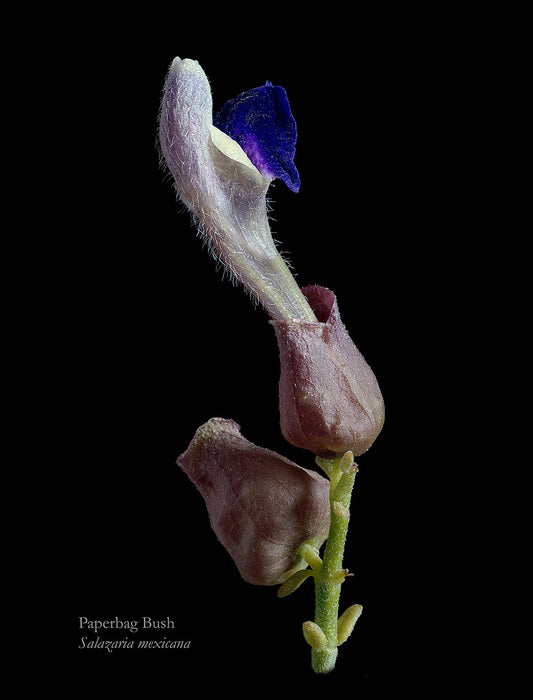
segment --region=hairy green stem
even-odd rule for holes
[[[312,669],[318,673],[327,673],[334,668],[338,652],[338,613],[341,585],[338,581],[342,566],[342,562],[349,522],[349,508],[352,490],[357,469],[353,466],[345,472],[340,468],[346,458],[341,457],[329,462],[331,522],[330,529],[320,570],[315,574],[315,591],[316,595],[315,622],[324,632],[327,642],[323,649],[312,648]]]

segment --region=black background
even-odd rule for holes
[[[49,669],[76,694],[83,688],[122,691],[147,685],[153,698],[174,695],[218,688],[243,697],[258,691],[317,692],[327,688],[349,692],[390,683],[399,691],[438,689],[445,680],[459,683],[461,664],[444,640],[458,633],[447,603],[459,582],[448,579],[455,536],[450,524],[454,486],[447,481],[449,423],[443,420],[442,399],[450,390],[446,359],[454,322],[449,282],[461,275],[461,261],[449,239],[462,240],[469,234],[469,218],[463,214],[470,155],[463,150],[461,173],[457,173],[457,155],[468,131],[469,70],[455,59],[469,44],[458,23],[451,35],[433,18],[385,15],[290,13],[269,6],[247,16],[240,12],[129,11],[123,16],[76,17],[46,63],[61,105],[52,116],[58,128],[51,147],[62,184],[56,191],[57,223],[47,240],[47,251],[57,264],[47,283],[53,298],[49,327],[54,333],[52,385],[63,411],[55,423],[62,488],[51,514],[58,520],[52,569],[53,589],[63,613],[59,644]],[[379,379],[386,405],[386,427],[368,453],[360,457],[345,564],[355,575],[343,586],[341,608],[358,601],[365,609],[332,674],[316,678],[301,631],[302,621],[313,618],[314,597],[310,582],[288,599],[277,600],[276,589],[247,585],[211,531],[202,498],[175,464],[199,425],[214,415],[235,419],[247,438],[312,469],[313,456],[286,444],[280,433],[277,403],[278,351],[266,314],[224,276],[203,248],[159,163],[156,140],[159,101],[167,67],[175,55],[198,59],[211,82],[215,111],[231,96],[269,80],[286,88],[298,128],[296,163],[303,183],[297,195],[276,181],[271,188],[273,234],[292,264],[299,284],[323,284],[336,292],[343,321]],[[173,618],[177,627],[167,637],[191,641],[190,650],[104,651],[80,649],[79,615],[95,619]],[[65,682],[64,666],[75,671]],[[120,639],[119,632],[99,636]]]

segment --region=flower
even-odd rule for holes
[[[213,418],[198,428],[186,452],[178,458],[178,464],[200,491],[206,503],[212,527],[218,538],[235,562],[243,579],[250,583],[260,585],[272,585],[283,581],[294,560],[301,545],[311,539],[316,547],[320,546],[328,536],[330,521],[329,498],[329,481],[318,474],[305,469],[272,451],[256,446],[241,435],[239,426],[233,421],[220,418]]]
[[[319,322],[273,321],[279,348],[281,369],[279,391],[281,429],[286,440],[295,446],[305,448],[322,457],[329,458],[351,451],[357,457],[370,447],[381,430],[384,420],[384,403],[378,383],[371,369],[351,339],[341,320],[335,295],[329,290],[319,286],[309,286],[302,290],[317,317]]]
[[[260,171],[237,142],[213,124],[211,91],[206,75],[196,60],[175,58],[170,67],[165,83],[159,121],[159,138],[162,156],[175,180],[180,197],[194,217],[211,250],[264,307],[273,319],[288,319],[317,320],[274,244],[267,218],[266,194],[272,178],[279,174],[294,187],[299,174],[288,165],[291,137],[290,123],[280,126],[278,117],[287,113],[288,105],[280,97],[282,88],[263,86],[259,94],[269,93],[273,99],[261,100],[257,108],[270,105],[270,111],[275,113],[277,121],[267,130],[268,115],[260,114],[259,121],[263,128],[254,131],[245,125],[252,120],[253,110],[245,117],[242,106],[235,108],[239,115],[237,120],[231,120],[232,106],[223,111],[220,124],[233,124],[251,148],[252,158],[262,167]],[[280,150],[273,141],[268,145],[269,139],[285,133],[286,148]],[[281,157],[279,168],[275,162],[276,154]]]

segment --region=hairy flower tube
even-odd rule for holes
[[[241,102],[239,108],[223,110],[219,123],[229,131],[235,132],[250,152],[253,162],[236,140],[213,124],[211,92],[207,77],[196,60],[175,58],[170,67],[165,83],[159,121],[159,138],[162,155],[175,181],[181,199],[193,215],[211,250],[264,307],[273,319],[289,319],[316,320],[305,298],[274,244],[267,217],[266,194],[273,177],[281,177],[295,188],[297,173],[292,162],[296,132],[291,129],[292,116],[278,89],[268,84]],[[264,104],[271,104],[271,118],[264,114]],[[261,120],[254,119],[258,99]]]
[[[340,317],[335,295],[329,290],[319,286],[310,286],[302,289],[319,322],[273,321],[280,352],[281,372],[279,390],[281,429],[286,440],[294,445],[311,451],[316,455],[327,458],[339,456],[350,450],[357,457],[370,447],[381,430],[384,420],[384,402],[376,379],[371,369],[351,339]]]
[[[301,545],[310,540],[318,547],[327,539],[330,524],[329,481],[316,473],[305,469],[269,450],[256,446],[241,435],[239,426],[232,420],[212,418],[198,429],[186,452],[178,458],[178,464],[196,486],[205,500],[213,530],[236,564],[243,579],[252,584],[271,585],[282,582],[286,573],[291,567]]]

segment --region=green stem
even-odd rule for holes
[[[318,673],[326,673],[334,669],[337,656],[338,635],[337,626],[341,584],[333,581],[334,574],[342,570],[342,563],[349,521],[349,507],[356,471],[355,466],[346,473],[341,472],[342,457],[334,460],[330,476],[330,494],[331,522],[329,535],[326,545],[321,568],[315,576],[315,591],[316,595],[315,616],[315,622],[323,631],[328,642],[323,650],[312,649],[312,669]]]

